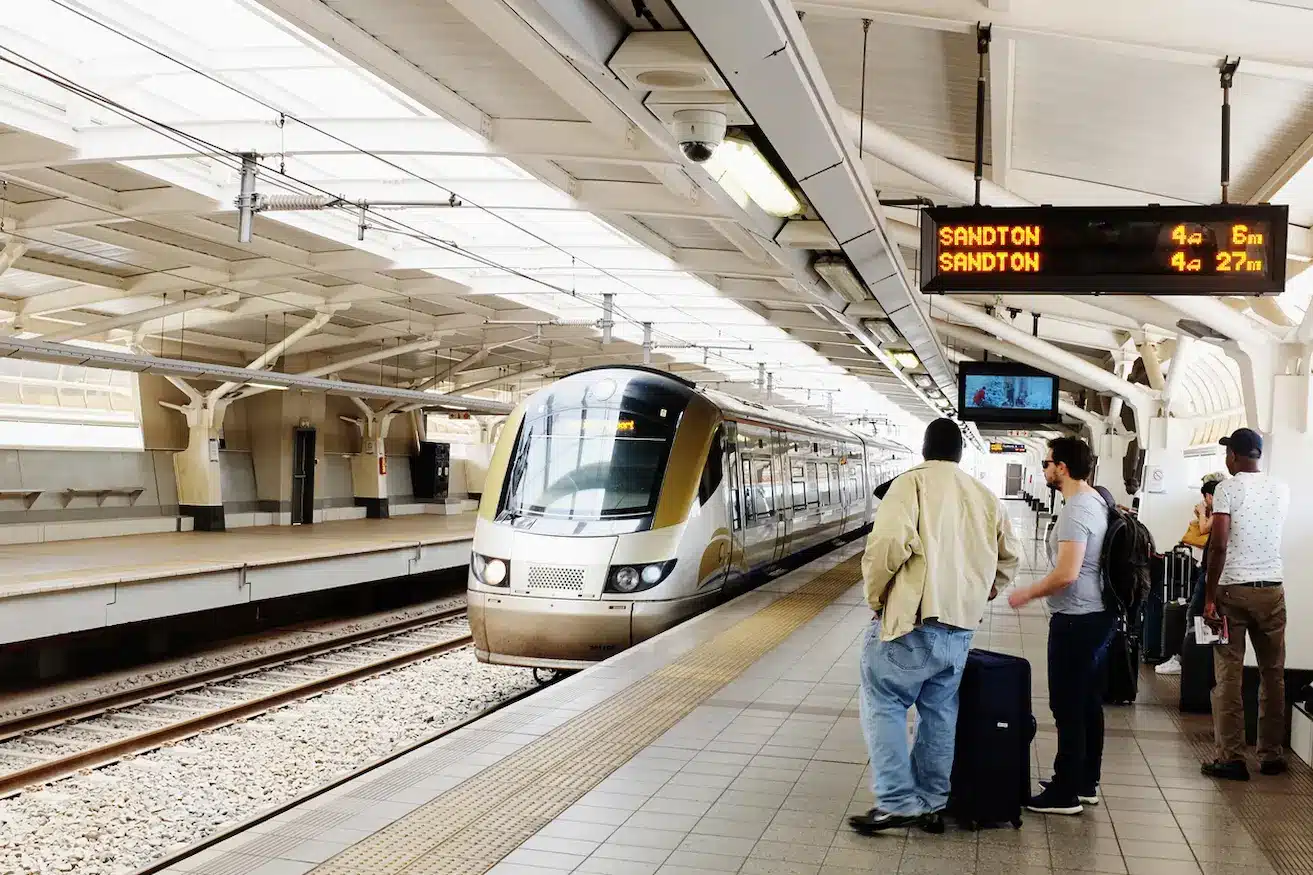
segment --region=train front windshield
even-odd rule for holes
[[[653,514],[659,494],[662,475],[676,428],[675,410],[664,409],[639,412],[621,407],[592,406],[553,410],[550,404],[526,417],[515,445],[501,519],[518,520],[528,517],[575,522],[641,520]]]

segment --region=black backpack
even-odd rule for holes
[[[1104,488],[1098,487],[1100,494],[1108,508],[1109,518],[1101,555],[1104,603],[1106,607],[1117,615],[1130,628],[1135,629],[1151,585],[1153,560],[1155,549],[1153,537],[1145,525],[1133,514],[1118,507],[1112,495]]]

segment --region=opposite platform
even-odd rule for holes
[[[453,515],[422,514],[382,520],[345,520],[301,526],[250,527],[221,532],[160,533],[0,547],[0,644],[222,607],[342,586],[458,567],[467,564],[476,514]]]

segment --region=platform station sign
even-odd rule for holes
[[[1005,293],[1217,295],[1281,294],[1285,286],[1288,207],[1276,205],[1220,205],[1212,206],[1082,207],[930,207],[921,212],[921,288],[928,293]]]

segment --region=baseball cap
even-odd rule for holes
[[[1241,428],[1234,431],[1229,437],[1223,437],[1219,443],[1234,452],[1238,457],[1256,459],[1261,457],[1263,444],[1261,436],[1253,430],[1248,428]]]

